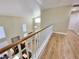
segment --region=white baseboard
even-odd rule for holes
[[[67,33],[61,32],[53,32],[56,33],[64,35],[67,35]]]

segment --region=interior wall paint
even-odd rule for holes
[[[69,13],[71,9],[72,6],[65,6],[61,7],[53,8],[42,10],[41,15],[41,20],[42,18],[41,23],[41,27],[48,26],[46,25],[53,24],[55,29],[54,28],[55,32],[63,32],[63,33],[67,32],[68,27],[69,23]]]
[[[69,25],[69,29],[73,30],[77,33],[79,33],[79,13],[75,13],[71,14]]]
[[[0,42],[4,42],[2,41],[9,39],[7,40],[11,39],[11,38],[16,36],[19,35],[22,37],[23,36],[22,29],[22,24],[27,24],[27,29],[28,27],[27,31],[29,32],[32,31],[32,17],[28,16],[30,17],[23,17],[9,16],[0,16],[0,25],[3,26],[4,26],[6,34],[6,38],[4,39],[0,39]]]

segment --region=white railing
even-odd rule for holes
[[[42,54],[43,51],[49,40],[49,39],[53,33],[53,25],[49,25],[51,26],[48,26],[36,32],[29,35],[21,40],[20,40],[17,42],[11,44],[5,47],[1,48],[0,49],[0,57],[6,57],[7,58],[6,55],[10,58],[7,59],[9,59],[20,59],[18,58],[23,59],[23,57],[27,58],[28,59],[39,59]],[[23,43],[24,46],[20,45]],[[3,54],[7,54],[5,55]]]
[[[33,59],[39,59],[42,54],[42,53],[44,50],[44,49],[46,46],[50,38],[53,33],[53,25],[51,26],[38,34],[37,35],[37,42],[38,40],[36,52],[33,54]]]

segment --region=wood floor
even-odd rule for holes
[[[40,59],[79,59],[79,36],[74,33],[75,32],[69,31],[66,36],[58,34],[54,33],[56,34],[53,34],[53,35],[49,41],[47,46],[46,46],[45,50]]]

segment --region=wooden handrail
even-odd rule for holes
[[[30,34],[34,32],[32,32],[27,33]]]
[[[49,26],[47,26],[44,28],[36,32],[32,33],[25,37],[21,39],[14,43],[8,45],[2,48],[0,48],[0,54],[1,54],[6,51],[16,46],[24,41],[28,40],[28,39],[37,34],[51,26],[50,24]]]

